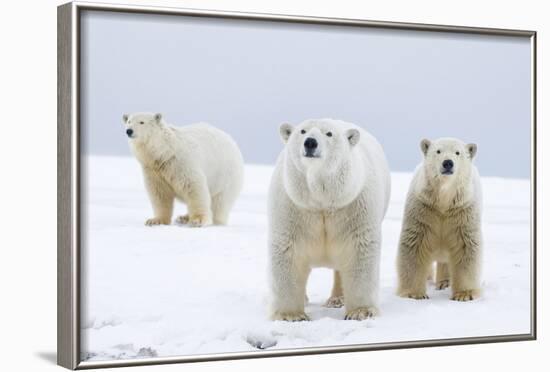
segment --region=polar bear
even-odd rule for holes
[[[477,149],[476,144],[466,144],[455,138],[441,138],[432,142],[426,139],[422,140],[420,145],[424,160],[416,169],[407,197],[397,259],[398,281],[398,295],[416,299],[427,299],[426,283],[436,261],[436,289],[444,289],[450,285],[452,290],[451,300],[466,301],[472,300],[480,295],[480,264],[482,245],[481,222],[481,209],[482,201],[480,177],[477,169],[473,162]]]
[[[145,225],[171,224],[174,200],[178,199],[187,205],[188,213],[177,218],[176,222],[194,227],[213,224],[227,224],[230,211],[241,190],[243,182],[243,158],[237,145],[229,135],[218,129],[204,123],[194,124],[182,127],[172,126],[164,122],[161,114],[143,113],[123,114],[123,120],[131,150],[141,165],[146,187],[154,212],[154,217],[146,220]]]
[[[374,137],[356,125],[333,119],[305,120],[295,127],[284,123],[280,128],[280,134],[285,146],[278,158],[269,189],[268,215],[269,225],[268,233],[270,262],[271,298],[270,318],[274,320],[298,321],[309,319],[304,310],[304,301],[308,276],[312,267],[326,267],[335,269],[335,282],[329,304],[339,302],[338,296],[344,295],[345,319],[361,320],[374,316],[378,310],[379,267],[381,238],[381,226],[388,204],[390,193],[390,174],[383,149]]]

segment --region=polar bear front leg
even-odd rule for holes
[[[146,220],[145,224],[148,226],[163,224],[168,225],[170,224],[173,211],[173,207],[175,195],[170,187],[166,183],[159,174],[149,169],[146,168],[143,170],[146,189],[147,190],[154,213],[154,217]]]
[[[430,249],[427,245],[426,232],[429,229],[418,221],[412,222],[406,219],[401,233],[398,251],[397,263],[398,285],[397,294],[402,297],[417,299],[428,299],[427,290],[427,280],[432,270],[432,260],[430,254]]]
[[[479,297],[481,293],[480,286],[480,247],[481,237],[479,231],[463,231],[463,248],[458,250],[456,254],[452,255],[453,257],[450,263],[451,283],[452,294],[451,299],[457,301],[470,301]]]
[[[345,301],[346,320],[363,320],[374,317],[378,314],[379,265],[380,257],[380,233],[378,232],[370,236],[366,234],[353,243],[350,258],[346,265],[339,270],[342,277],[342,281]]]
[[[271,303],[270,316],[271,320],[298,321],[309,320],[309,318],[305,313],[305,308],[306,284],[311,268],[296,257],[293,246],[283,246],[272,244],[271,251],[270,267],[271,273]]]
[[[187,216],[180,217],[180,222],[185,223],[192,227],[200,227],[210,225],[212,224],[211,198],[205,175],[200,175],[187,186],[184,199],[187,205],[188,211]]]

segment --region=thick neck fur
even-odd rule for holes
[[[355,166],[356,157],[352,156],[344,160],[340,160],[332,164],[315,160],[306,166],[294,164],[294,161],[287,156],[284,162],[284,186],[293,202],[303,208],[314,210],[335,210],[343,207],[349,204],[357,197],[363,186],[365,175],[363,166]]]
[[[472,181],[471,170],[450,177],[439,175],[435,177],[431,176],[425,168],[417,175],[422,178],[417,184],[416,195],[426,204],[442,213],[446,212],[453,209],[467,207],[473,200],[473,196],[471,184]]]
[[[130,140],[130,146],[136,157],[143,166],[148,168],[160,170],[167,162],[171,161],[174,156],[174,152],[172,148],[173,140],[171,139],[174,135],[174,134],[170,127],[163,124],[156,135],[145,139],[134,140]]]

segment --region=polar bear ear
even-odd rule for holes
[[[430,146],[431,146],[431,141],[427,139],[422,139],[422,141],[420,143],[420,147],[423,154],[426,155],[428,151]]]
[[[126,123],[124,124],[128,123],[129,115],[127,114],[123,114],[122,118],[124,123]]]
[[[154,116],[155,121],[160,123],[160,122],[162,119],[162,114],[160,113],[156,113]]]
[[[466,145],[467,150],[470,155],[470,157],[472,160],[475,156],[477,152],[477,145],[473,143],[471,143]]]
[[[353,129],[348,129],[346,132],[346,136],[349,142],[352,147],[356,145],[359,142],[360,138],[360,133],[357,129],[351,128]]]
[[[284,144],[285,143],[286,144],[293,130],[294,129],[292,125],[287,123],[284,123],[280,125],[279,129],[281,138]]]

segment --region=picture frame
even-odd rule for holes
[[[80,369],[205,361],[347,352],[486,343],[531,340],[536,339],[536,262],[537,240],[536,228],[537,190],[537,174],[536,170],[537,154],[536,91],[536,31],[531,31],[404,23],[351,19],[345,19],[217,11],[133,5],[117,5],[83,2],[71,2],[58,7],[58,207],[58,290],[58,319],[58,364],[69,369]],[[522,334],[412,341],[403,341],[324,347],[311,347],[296,349],[220,353],[199,355],[188,355],[100,361],[81,361],[81,314],[82,310],[81,293],[81,245],[83,233],[81,222],[82,205],[81,192],[84,177],[81,166],[81,140],[82,136],[81,117],[81,68],[82,64],[81,45],[81,18],[84,11],[92,11],[147,15],[163,15],[246,21],[260,21],[281,23],[399,30],[499,36],[515,36],[529,39],[531,46],[531,129],[530,234],[531,240],[530,253],[531,311],[530,332]]]

